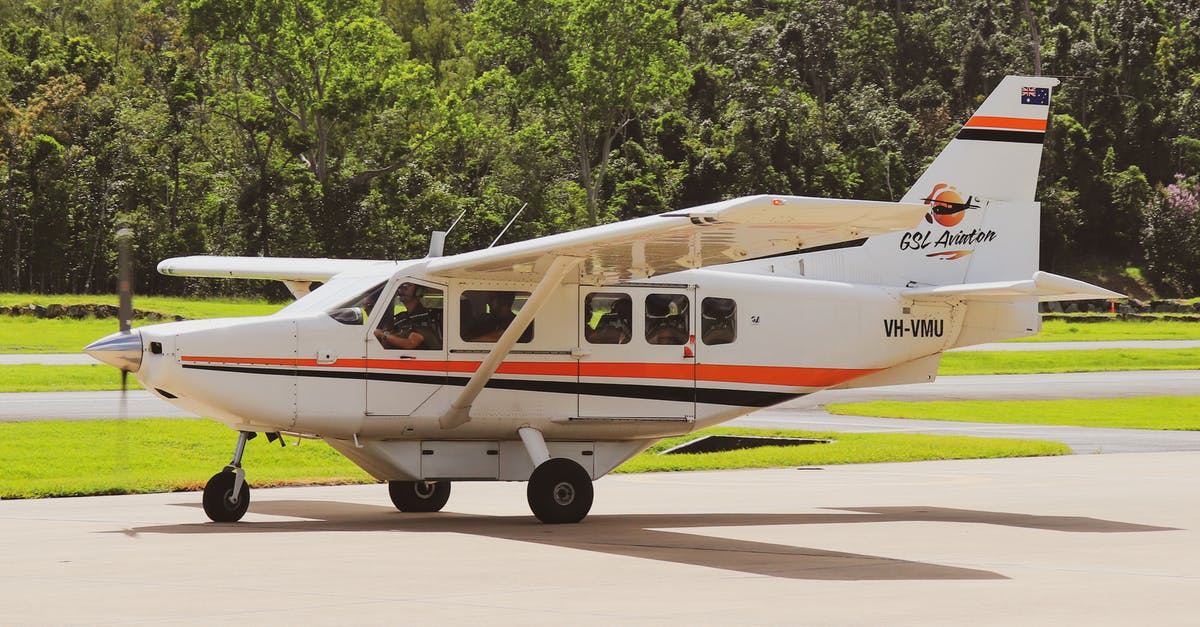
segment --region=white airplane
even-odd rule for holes
[[[168,323],[113,334],[84,348],[87,354],[136,375],[146,389],[188,411],[217,419],[240,433],[231,463],[207,482],[202,502],[212,521],[239,521],[250,503],[242,464],[245,444],[256,433],[321,438],[380,481],[387,481],[392,502],[402,511],[438,511],[446,504],[452,481],[526,481],[529,508],[543,523],[576,523],[587,515],[593,500],[592,482],[663,437],[685,434],[819,390],[932,381],[946,349],[1038,333],[1037,301],[1122,297],[1107,289],[1037,270],[1040,205],[1033,199],[1054,78],[1010,76],[1004,79],[899,203],[770,195],[751,196],[454,255],[439,256],[441,233],[424,259],[392,261],[197,256],[167,259],[157,269],[166,275],[284,280],[298,300],[272,316]]]

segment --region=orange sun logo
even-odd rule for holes
[[[963,220],[967,209],[978,208],[978,204],[972,204],[973,197],[969,196],[965,202],[956,187],[943,183],[938,183],[933,189],[927,198],[923,199],[924,203],[932,207],[925,217],[926,221],[930,223],[936,222],[941,225],[948,228],[956,226]]]

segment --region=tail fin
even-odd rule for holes
[[[1039,207],[1034,198],[1052,90],[1060,82],[1054,78],[1009,76],[1002,81],[904,196],[903,201],[929,205],[926,221],[915,229],[871,238],[858,248],[804,255],[804,274],[809,277],[919,287],[1029,278],[1038,269]]]

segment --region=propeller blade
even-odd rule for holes
[[[127,381],[129,373],[127,369],[121,368],[121,390],[119,404],[119,416],[122,421],[127,418]]]
[[[119,307],[119,328],[122,333],[128,332],[131,328],[132,310],[132,291],[130,265],[130,241],[134,232],[126,227],[117,231],[116,236],[118,247],[118,271],[119,275],[118,285]]]

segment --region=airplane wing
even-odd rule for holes
[[[1031,279],[1015,281],[1006,281],[927,287],[906,289],[900,295],[918,300],[927,299],[984,300],[1006,301],[1019,300],[1055,301],[1078,300],[1093,300],[1126,298],[1125,295],[1081,281],[1038,270]]]
[[[260,279],[299,282],[327,281],[335,275],[346,271],[363,268],[371,265],[391,262],[375,260],[363,260],[316,258],[250,257],[228,256],[189,256],[166,259],[158,264],[157,269],[159,273],[170,276],[183,276],[217,278]]]
[[[717,203],[610,224],[429,260],[426,270],[429,274],[449,278],[480,278],[529,282],[539,280],[556,257],[580,258],[579,274],[584,283],[603,284],[761,257],[847,241],[910,228],[918,224],[928,209],[927,205],[789,196],[758,195],[738,198]]]

